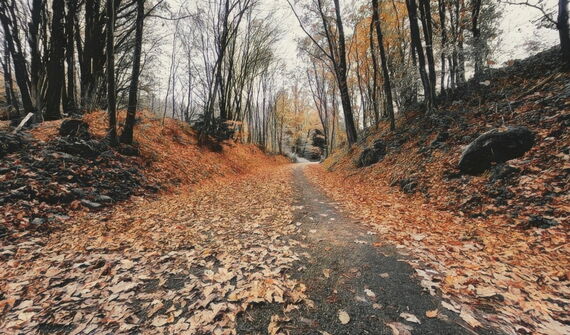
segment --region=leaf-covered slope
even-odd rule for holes
[[[30,131],[32,137],[25,133],[15,137],[21,144],[0,160],[0,202],[2,209],[0,220],[0,237],[10,236],[13,232],[43,231],[58,227],[62,221],[69,220],[69,210],[84,209],[96,210],[127,199],[133,195],[146,195],[160,191],[168,192],[178,187],[187,188],[202,182],[221,177],[248,173],[287,162],[283,157],[270,157],[255,146],[230,142],[218,143],[211,140],[204,145],[198,145],[198,139],[191,127],[184,123],[171,119],[162,120],[149,113],[142,113],[139,117],[135,133],[136,147],[109,148],[102,139],[106,133],[106,114],[100,111],[84,115],[84,119],[89,125],[89,133],[86,138],[59,137],[59,131],[62,121],[45,122]],[[121,112],[120,121],[125,116]]]
[[[437,113],[427,117],[416,111],[405,111],[395,133],[389,132],[383,125],[379,131],[374,131],[353,149],[337,152],[324,163],[328,169],[368,183],[372,187],[382,185],[399,186],[402,191],[421,197],[441,209],[451,210],[470,217],[502,216],[510,223],[530,227],[569,223],[564,220],[568,213],[568,199],[570,168],[570,131],[570,74],[561,72],[557,60],[557,49],[539,54],[504,69],[494,70],[479,82],[472,81],[446,97],[441,97]],[[512,126],[525,126],[536,134],[536,145],[521,158],[508,161],[505,165],[498,165],[479,176],[461,175],[457,167],[462,150],[478,136],[492,129],[505,129]],[[363,169],[357,169],[354,163],[364,148],[369,147],[379,138],[387,144],[387,153],[383,161]]]

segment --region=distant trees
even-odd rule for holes
[[[290,6],[297,17],[302,28],[318,50],[327,58],[334,73],[337,81],[342,104],[345,128],[349,145],[354,144],[358,138],[352,107],[351,95],[349,90],[348,79],[348,69],[346,51],[347,53],[343,22],[340,5],[338,0],[333,0],[333,3],[326,7],[325,0],[313,0],[307,7],[307,13],[314,13],[313,18],[309,17],[308,19],[318,19],[320,31],[312,33],[307,30],[306,26],[301,17],[298,16],[294,6],[289,2]],[[323,41],[316,35],[325,37]]]
[[[144,44],[156,43],[152,32],[143,37],[141,25],[145,18],[164,6],[164,0],[114,0],[112,4],[106,0],[49,0],[9,0],[0,2],[1,41],[5,45],[3,58],[10,61],[3,65],[5,74],[12,73],[16,79],[19,94],[25,113],[34,112],[36,121],[57,119],[83,111],[100,108],[110,108],[109,116],[113,115],[112,106],[133,106],[129,115],[124,138],[125,142],[132,142],[133,107],[136,111],[141,65],[152,57],[152,52],[143,52]],[[10,98],[12,104],[18,103],[12,94]],[[113,5],[113,13],[109,12],[109,5]],[[11,85],[11,77],[6,82]],[[117,19],[112,20],[111,14]],[[115,104],[110,103],[114,98]]]

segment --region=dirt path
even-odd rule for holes
[[[433,334],[490,334],[490,332],[474,332],[459,317],[441,307],[440,301],[420,286],[414,271],[393,248],[373,246],[377,239],[374,233],[366,230],[364,226],[346,216],[340,208],[307,180],[303,170],[310,164],[296,164],[293,172],[294,187],[296,191],[294,221],[299,228],[296,238],[303,242],[307,262],[291,275],[307,285],[307,294],[316,307],[289,314],[290,321],[282,324],[282,329],[294,334],[399,334]],[[239,333],[265,333],[264,322],[275,310],[270,307],[263,307],[251,313],[248,318],[253,321],[241,324]],[[344,311],[350,319],[343,325],[338,315]],[[436,317],[427,317],[425,312],[438,310]]]
[[[0,241],[0,334],[334,334],[473,334],[461,320],[441,308],[439,301],[421,288],[410,267],[394,249],[373,246],[378,238],[342,213],[337,206],[306,180],[303,169],[309,164],[295,164],[263,171],[255,174],[221,180],[154,199],[138,198],[104,211],[79,213],[50,235],[31,236],[18,242]],[[426,312],[436,310],[439,314],[426,317]]]

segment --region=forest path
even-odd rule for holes
[[[366,231],[365,226],[351,219],[304,176],[307,163],[268,168],[254,173],[220,179],[160,196],[135,198],[102,211],[77,213],[50,234],[29,236],[19,241],[0,240],[0,334],[245,334],[471,334],[463,323],[440,306],[440,301],[424,291],[414,277],[412,268],[391,248],[374,246],[377,237]],[[438,317],[427,318],[426,312],[438,309]]]
[[[292,277],[307,285],[307,295],[314,303],[315,307],[288,315],[290,320],[281,327],[291,334],[405,334],[475,334],[463,321],[441,306],[441,300],[432,296],[422,288],[414,275],[414,271],[397,252],[395,248],[373,246],[377,240],[375,233],[366,230],[364,226],[343,213],[340,207],[309,181],[305,175],[305,168],[312,163],[295,164],[293,171],[293,180],[295,192],[294,209],[294,222],[299,228],[297,238],[303,243],[306,262]],[[238,333],[265,333],[266,322],[259,322],[266,319],[276,311],[269,306],[255,309],[249,317],[251,322],[239,323]],[[343,311],[348,315],[349,321],[343,324],[340,316]],[[437,317],[427,317],[425,312],[438,310]]]

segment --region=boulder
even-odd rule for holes
[[[82,205],[88,208],[93,209],[98,209],[102,207],[102,206],[100,203],[94,202],[84,199],[83,199],[80,201]]]
[[[372,147],[366,148],[361,154],[357,162],[357,167],[361,168],[375,164],[382,160],[386,154],[386,147],[385,143],[381,140],[376,140]]]
[[[114,200],[110,197],[105,195],[99,195],[95,197],[95,202],[100,203],[112,203],[113,201]]]
[[[527,151],[531,149],[535,142],[535,134],[526,127],[512,127],[505,131],[501,131],[495,129],[485,133],[480,136],[467,146],[460,159],[459,168],[462,173],[474,175],[479,174],[491,167],[493,163],[502,163],[515,158],[523,156]]]
[[[59,131],[59,135],[63,137],[69,137],[85,139],[89,139],[90,137],[88,130],[89,126],[87,123],[80,119],[67,119],[62,122]]]

